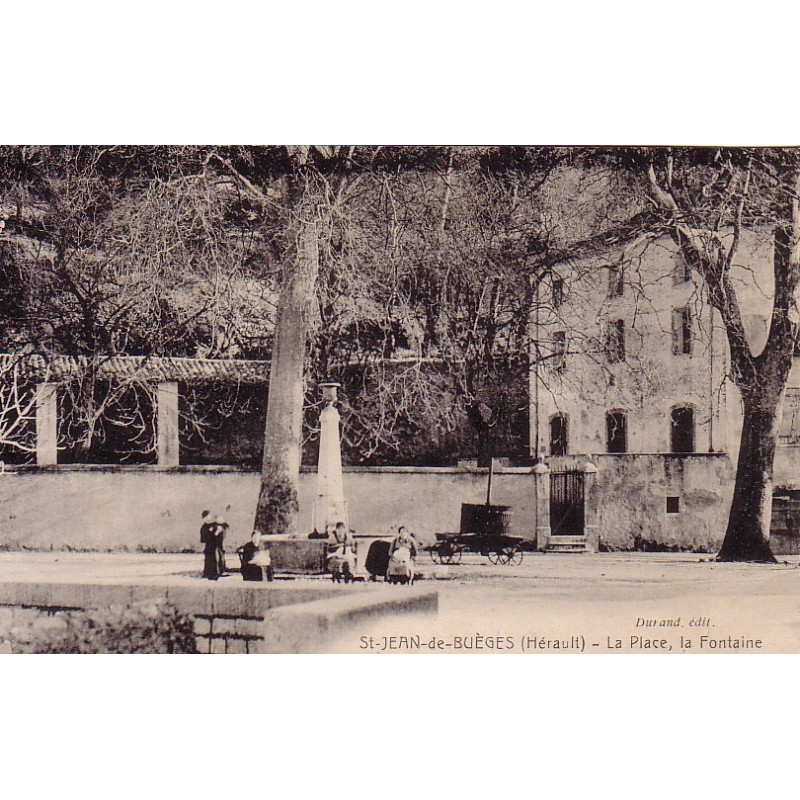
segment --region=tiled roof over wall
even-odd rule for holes
[[[146,356],[100,356],[92,358],[84,356],[55,356],[47,359],[41,355],[0,354],[0,376],[16,369],[20,379],[61,383],[83,376],[95,368],[98,378],[148,382],[179,381],[190,383],[219,382],[246,384],[266,384],[269,374],[270,362],[260,360],[182,358]]]

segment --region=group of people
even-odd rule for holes
[[[208,510],[203,510],[202,515],[202,522],[200,532],[200,541],[204,548],[204,562],[203,579],[216,580],[227,573],[225,560],[224,541],[230,525],[220,516],[215,516]]]
[[[381,577],[388,581],[393,581],[413,582],[415,574],[415,560],[419,549],[414,535],[404,526],[400,526],[395,537],[389,543],[385,540],[377,540],[372,543],[367,554],[364,566],[373,581]]]
[[[418,548],[414,535],[404,526],[400,526],[395,537],[390,543],[376,542],[370,547],[364,567],[370,574],[373,580],[380,576],[390,580],[396,577],[413,582],[415,565]],[[348,530],[344,522],[339,521],[328,533],[327,538],[328,555],[327,560],[327,569],[335,579],[340,574],[346,577],[354,575],[356,568],[356,550],[352,532]]]
[[[200,532],[200,541],[204,549],[204,567],[202,577],[209,580],[217,580],[227,573],[224,545],[229,525],[222,516],[213,515],[210,510],[203,510]],[[309,538],[325,538],[327,542],[327,569],[331,572],[352,576],[356,569],[356,548],[352,531],[348,530],[344,522],[340,521],[334,526],[329,526],[324,534],[313,533]],[[378,574],[388,578],[388,566],[394,562],[407,563],[413,581],[413,563],[418,549],[414,535],[404,526],[400,526],[396,535],[387,548],[384,539],[384,549],[378,557],[379,565],[375,559],[371,548],[364,566],[374,579]],[[262,567],[267,567],[269,574],[267,580],[272,580],[272,571],[267,552],[267,561],[263,564],[255,558],[260,552],[261,534],[255,532],[252,540],[243,549],[243,566],[252,564],[254,573],[257,569],[260,577],[248,577],[252,580],[261,580]]]

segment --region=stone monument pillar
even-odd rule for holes
[[[339,424],[340,416],[336,408],[337,390],[341,384],[333,383],[324,383],[319,385],[322,390],[324,407],[320,415],[320,436],[316,492],[314,502],[312,517],[313,528],[321,533],[325,531],[327,525],[335,525],[339,520],[348,525],[347,506],[344,498]]]

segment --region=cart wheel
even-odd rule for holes
[[[461,559],[461,551],[458,545],[448,542],[442,542],[439,547],[438,551],[442,564],[452,565],[460,563]]]
[[[507,563],[515,566],[521,564],[523,560],[523,552],[519,545],[516,545],[505,548],[505,563]]]
[[[489,551],[487,554],[488,558],[491,563],[497,565],[505,562],[501,561],[502,555],[500,551]]]
[[[441,564],[442,562],[440,550],[441,545],[433,548],[429,551],[431,559],[435,564]]]

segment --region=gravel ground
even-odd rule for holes
[[[467,556],[460,565],[448,567],[440,580],[432,575],[442,570],[422,555],[418,566],[430,585],[435,585],[440,595],[439,614],[435,617],[399,617],[369,625],[331,644],[332,652],[609,652],[800,653],[800,558],[787,556],[778,566],[713,563],[710,556],[687,554],[526,554],[521,565],[492,565],[481,556]],[[0,581],[80,581],[197,584],[203,556],[199,555],[51,553],[0,553]],[[235,573],[223,581],[238,582],[241,578]],[[229,555],[229,566],[235,566],[237,557]],[[350,588],[360,592],[361,584]]]

